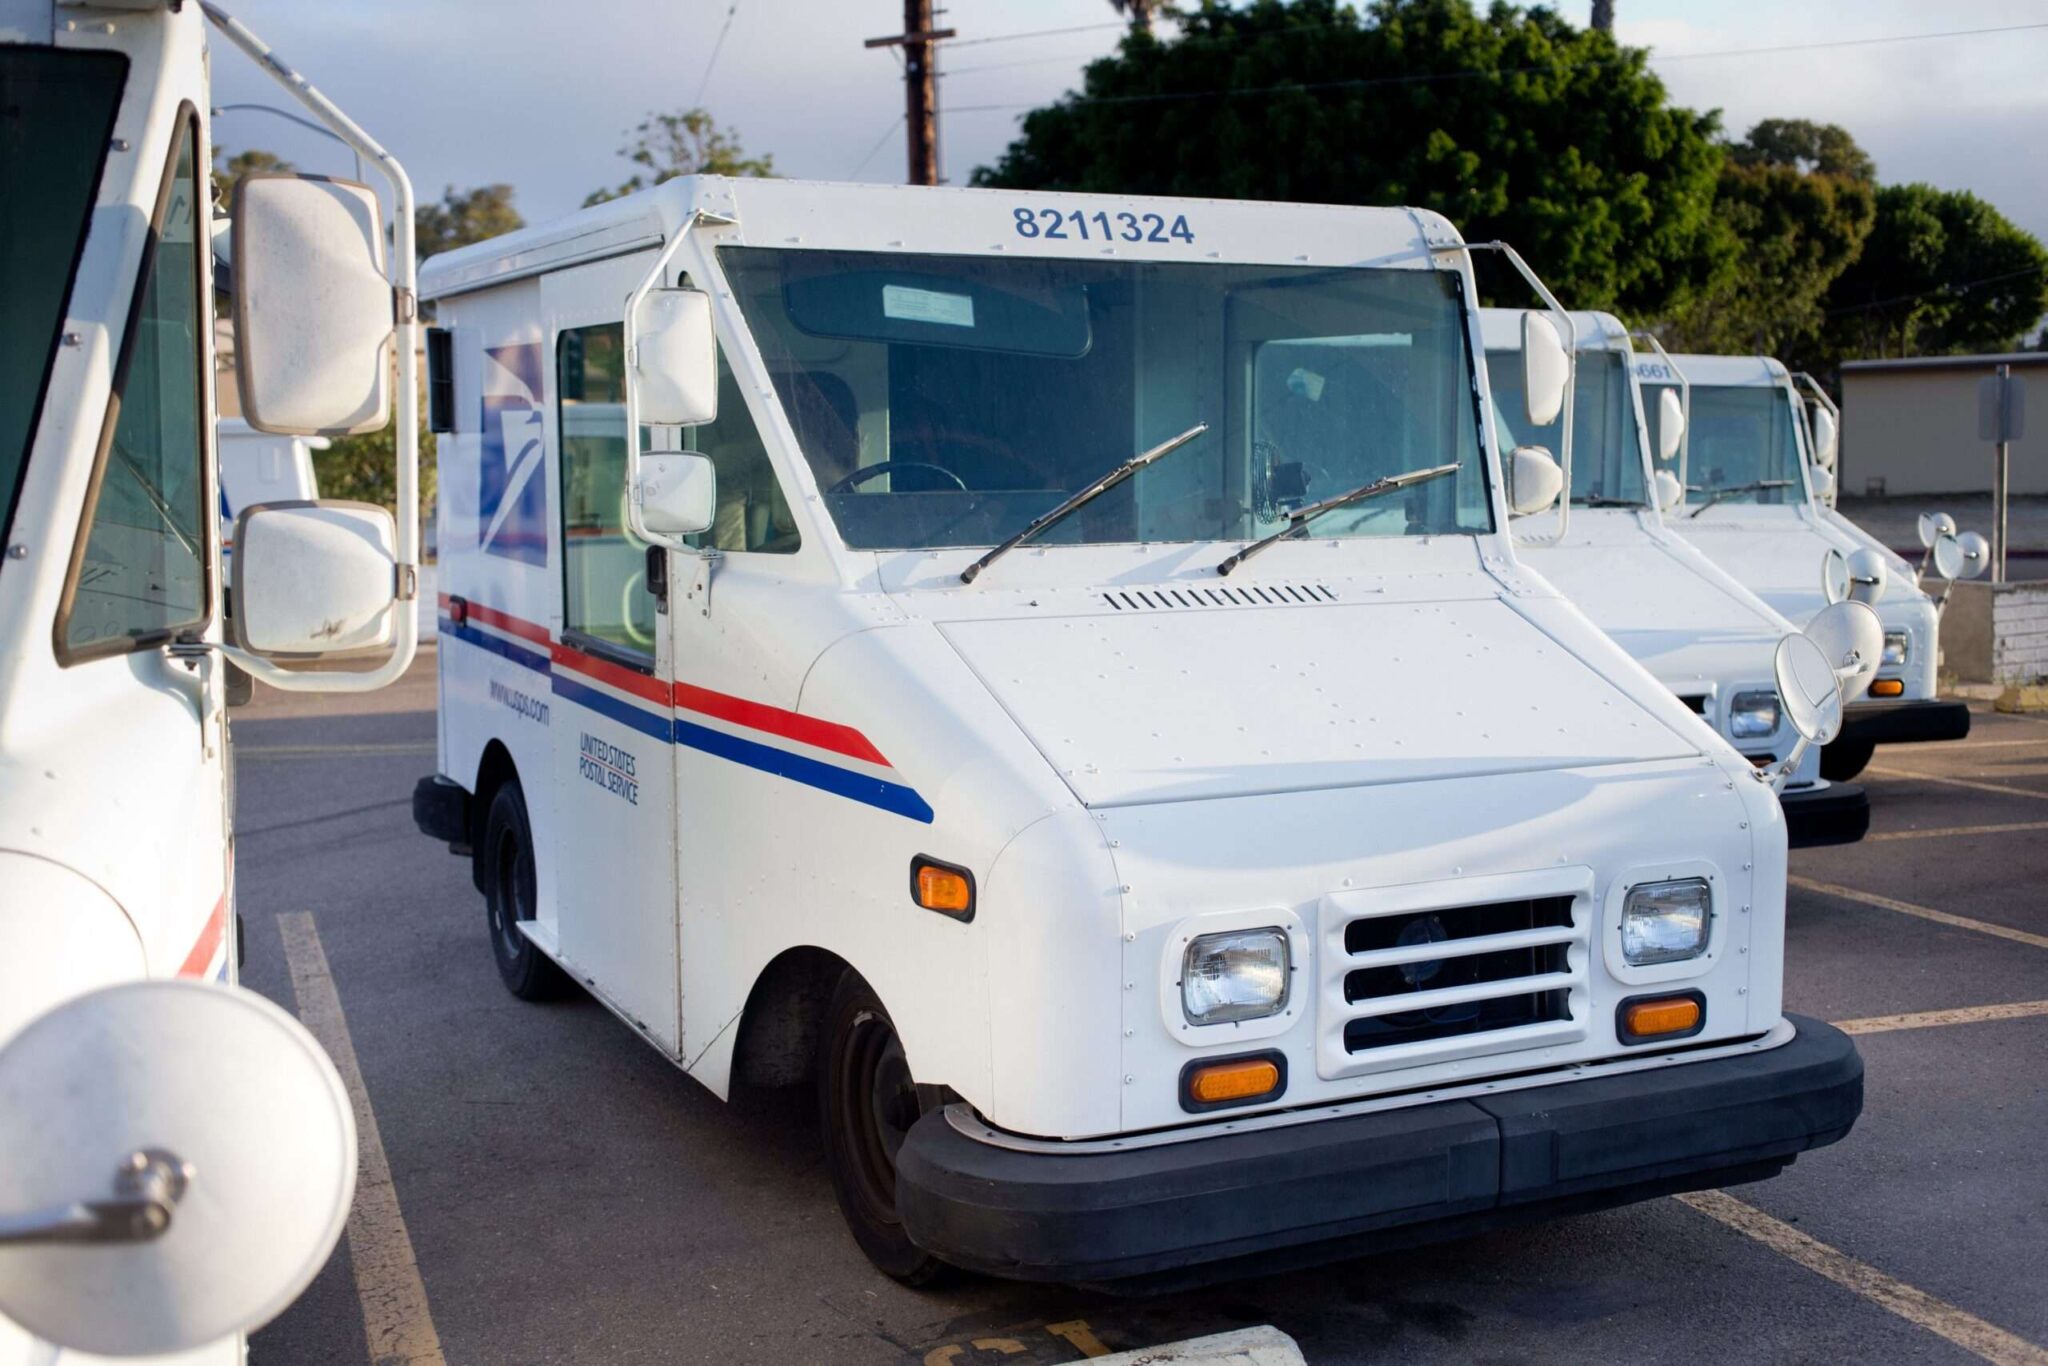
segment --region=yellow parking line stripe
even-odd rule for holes
[[[1865,839],[1872,842],[1940,837],[1983,835],[2002,833],[2033,832],[2048,830],[2048,821],[2039,821],[1955,827],[1946,827],[1888,832],[1865,835]]]
[[[1993,748],[2034,747],[2048,745],[2048,734],[2037,738],[2005,740],[1974,740],[1941,742],[1930,753],[1930,758],[1955,752]],[[1894,758],[1903,758],[1908,756],[1895,753]]]
[[[2048,1366],[2048,1351],[1817,1240],[1758,1209],[1718,1190],[1676,1196],[1681,1202],[1892,1313],[1998,1366]]]
[[[2007,1003],[1864,1018],[1833,1022],[1835,1028],[1849,1034],[1865,1034],[1935,1027],[1978,1022],[2048,1016],[2048,1000]]]
[[[2015,795],[2048,801],[2048,790],[2029,789],[1994,783],[1935,775],[1917,771],[1871,765],[1864,771],[1879,776],[1912,779],[2005,795]]]
[[[1787,883],[1804,890],[1846,899],[1951,926],[1983,933],[2048,950],[2048,937],[2002,925],[1952,914],[1843,886],[1790,875]]]
[[[301,1019],[331,1057],[350,1097],[358,1133],[358,1175],[355,1200],[346,1225],[349,1250],[363,1312],[370,1361],[377,1366],[446,1366],[373,1112],[339,998],[312,914],[292,911],[277,917]]]

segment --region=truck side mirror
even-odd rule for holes
[[[1838,428],[1836,416],[1825,407],[1816,407],[1812,414],[1812,429],[1814,463],[1822,470],[1831,470],[1834,466],[1838,442]]]
[[[285,435],[343,435],[379,430],[390,420],[392,348],[396,325],[393,289],[384,270],[381,210],[369,187],[351,182],[263,172],[243,179],[235,194],[232,233],[237,380],[244,417],[253,428]]]
[[[1831,470],[1817,467],[1810,471],[1810,480],[1814,497],[1820,502],[1831,506],[1835,489],[1834,478]]]
[[[181,1354],[261,1326],[281,1313],[322,1269],[344,1228],[357,1176],[356,1132],[347,1092],[319,1044],[296,1019],[251,991],[210,983],[158,980],[126,983],[76,996],[27,1024],[0,1051],[0,1226],[8,1231],[0,1267],[0,1313],[50,1344],[100,1356]]]
[[[656,426],[697,426],[716,420],[718,391],[715,336],[709,295],[696,289],[652,289],[640,300],[635,316],[632,383],[639,422]]]
[[[1523,314],[1523,340],[1522,353],[1527,416],[1531,424],[1538,427],[1548,426],[1557,420],[1566,398],[1571,372],[1571,360],[1555,323],[1544,313],[1529,310]]]
[[[1518,446],[1511,452],[1508,476],[1510,510],[1513,515],[1526,516],[1547,511],[1556,501],[1562,489],[1563,475],[1559,465],[1546,448],[1539,446]]]
[[[716,516],[716,472],[710,458],[700,453],[685,451],[643,452],[640,462],[641,519],[646,528],[658,534],[684,536],[710,530]]]
[[[1666,386],[1660,390],[1658,404],[1659,462],[1666,463],[1673,461],[1681,451],[1685,428],[1685,416],[1683,404],[1675,390]]]
[[[1881,665],[1885,629],[1873,608],[1860,601],[1846,600],[1823,607],[1804,627],[1804,635],[1820,647],[1834,673],[1845,703],[1861,698]]]
[[[1670,513],[1675,511],[1683,501],[1685,490],[1678,478],[1668,470],[1659,469],[1654,473],[1652,481],[1653,497],[1660,513]]]
[[[232,621],[236,645],[253,655],[298,657],[385,646],[391,643],[397,602],[395,528],[391,515],[381,506],[345,501],[263,503],[246,508],[237,520],[234,540]]]

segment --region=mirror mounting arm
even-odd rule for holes
[[[114,1199],[75,1202],[17,1215],[0,1214],[0,1246],[58,1243],[128,1243],[155,1240],[169,1230],[174,1209],[195,1175],[191,1165],[162,1149],[137,1150],[114,1172]]]
[[[637,387],[631,380],[639,355],[638,310],[650,291],[660,287],[672,261],[697,226],[731,225],[736,219],[694,206],[688,216],[663,244],[649,270],[625,299],[622,323],[622,351],[626,380],[624,398],[626,434],[625,484],[627,489],[626,510],[628,529],[644,542],[673,550],[698,552],[682,537],[654,531],[644,524],[642,495],[642,456]]]

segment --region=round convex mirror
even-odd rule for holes
[[[1944,533],[1937,538],[1932,547],[1932,565],[1935,575],[1944,580],[1951,580],[1960,577],[1966,566],[1964,553],[1960,543],[1960,538],[1952,534]]]
[[[1836,738],[1842,722],[1843,701],[1835,673],[1821,647],[1806,635],[1795,633],[1781,639],[1774,658],[1777,689],[1787,717],[1798,733],[1813,744],[1824,745]]]
[[[1821,582],[1826,603],[1834,603],[1846,600],[1849,590],[1849,574],[1846,556],[1839,549],[1831,547],[1823,553]]]
[[[122,1199],[121,1172],[138,1152],[173,1159],[183,1175],[162,1233],[139,1241],[24,1241],[0,1247],[0,1311],[48,1343],[112,1357],[185,1352],[261,1326],[283,1311],[323,1267],[344,1226],[354,1190],[357,1138],[348,1097],[331,1062],[304,1026],[269,1001],[241,988],[185,981],[140,981],[77,996],[27,1024],[0,1052],[0,1215],[19,1216],[74,1204]]]
[[[1965,532],[1955,538],[1962,560],[1961,578],[1974,578],[1982,574],[1988,566],[1989,546],[1985,538],[1977,532]]]
[[[1955,524],[1949,514],[1938,512],[1921,513],[1917,520],[1917,529],[1920,543],[1925,548],[1931,548],[1939,537],[1944,534],[1955,535]]]
[[[1888,577],[1884,556],[1874,549],[1864,547],[1851,551],[1846,560],[1847,582],[1847,597],[1852,600],[1873,604],[1883,597]]]
[[[1838,678],[1840,690],[1846,700],[1855,700],[1863,695],[1881,664],[1884,635],[1883,624],[1875,611],[1863,602],[1851,600],[1831,604],[1817,613],[1803,633],[1819,647]]]

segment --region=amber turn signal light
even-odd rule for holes
[[[1686,1037],[1700,1032],[1704,1026],[1705,1002],[1700,992],[1690,991],[1675,995],[1632,998],[1623,1002],[1618,1012],[1617,1033],[1623,1043],[1630,1044]]]
[[[1205,1062],[1190,1063],[1182,1072],[1182,1104],[1184,1109],[1195,1112],[1244,1104],[1274,1096],[1285,1088],[1285,1058],[1276,1052]]]
[[[1903,681],[1899,679],[1878,679],[1870,685],[1869,694],[1874,697],[1889,698],[1903,696]]]
[[[912,861],[910,881],[912,899],[920,906],[965,921],[973,919],[975,905],[975,886],[972,873],[964,868],[921,856]]]

